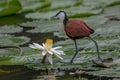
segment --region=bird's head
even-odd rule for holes
[[[62,23],[66,23],[68,20],[67,13],[66,15],[65,11],[60,11],[51,18],[57,17],[59,18],[64,22]]]

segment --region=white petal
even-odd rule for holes
[[[53,49],[51,49],[52,52],[56,54],[60,55],[62,54],[58,51]]]
[[[44,49],[43,46],[42,46],[37,43],[33,43],[34,46],[38,47],[38,48],[43,50]]]
[[[40,45],[36,43],[32,43],[34,44],[29,44],[29,47],[35,49],[43,50],[44,48]],[[37,45],[36,46],[36,44],[37,44]]]
[[[53,64],[52,55],[47,55],[47,58],[50,64]]]
[[[47,52],[52,55],[53,55],[53,52],[49,51]]]
[[[59,49],[63,47],[59,46],[57,47],[52,48],[54,49]]]
[[[39,49],[39,48],[32,44],[29,44],[29,47],[35,49]]]
[[[63,58],[57,54],[55,54],[57,57],[63,60]]]
[[[43,48],[45,45],[43,42],[42,44]]]
[[[44,56],[48,53],[45,51],[46,50],[42,51],[42,55]]]
[[[30,44],[29,43],[29,47],[32,48],[36,48],[34,45]]]
[[[55,50],[61,54],[59,55],[63,54],[61,55],[65,55],[64,52],[64,51],[59,50]]]

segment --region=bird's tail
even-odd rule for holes
[[[93,34],[95,31],[92,29],[90,29],[90,33]]]

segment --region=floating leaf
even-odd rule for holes
[[[61,24],[60,26],[60,21],[58,20],[54,21],[54,20],[49,21],[51,20],[37,20],[30,22],[22,23],[21,26],[28,27],[34,27],[36,28],[32,30],[28,30],[27,32],[34,33],[42,33],[40,32],[44,33],[48,32],[59,31],[61,27],[60,28]]]
[[[10,45],[8,46],[13,45],[11,46],[16,45],[23,45],[31,40],[27,37],[22,36],[18,37],[6,35],[1,35],[0,38],[0,45],[2,46],[6,46]]]
[[[5,25],[0,27],[1,29],[0,28],[0,33],[17,33],[22,31],[24,29],[18,26],[10,25]]]
[[[92,0],[88,1],[90,0],[84,0],[83,4],[86,6],[97,8],[103,7],[103,8],[107,6],[113,5],[114,3],[114,6],[116,2],[116,6],[119,2],[119,0],[109,0],[111,1],[105,0],[99,0],[101,1]]]
[[[97,76],[99,76],[104,77],[102,76],[111,77],[119,77],[120,72],[118,71],[116,70],[118,69],[114,69],[110,68],[112,69],[107,69],[99,71],[89,72],[91,74]]]
[[[75,6],[77,7],[66,8],[68,9],[64,9],[62,10],[67,12],[65,13],[67,13],[69,17],[74,17],[72,18],[76,17],[78,18],[81,17],[87,17],[92,16],[96,14],[102,13],[103,9],[102,8],[96,9],[92,9],[92,7],[82,6]]]
[[[120,18],[120,13],[119,15],[120,9],[120,5],[111,7],[105,9],[104,13],[106,16],[110,16],[113,17],[111,16],[115,17]]]
[[[26,18],[37,19],[42,19],[40,18],[45,19],[50,19],[50,17],[56,12],[50,11],[48,12],[39,12],[29,13],[25,16]]]
[[[86,17],[93,16],[93,15],[101,13],[103,10],[104,9],[99,8],[101,9],[92,9],[91,7],[81,6],[77,6],[68,8],[64,9],[61,10],[65,11],[68,15],[70,17],[74,18],[78,17],[76,18],[82,17]],[[57,11],[53,11],[43,12],[38,12],[30,13],[25,16],[27,18],[38,19],[42,19],[40,18],[44,19],[48,19],[52,16],[56,14],[58,11],[57,9]]]
[[[7,2],[4,2],[4,5],[5,7],[4,8],[2,7],[2,9],[0,10],[0,16],[7,16],[8,15],[14,14],[18,12],[22,8],[20,2],[18,0],[8,0]],[[3,6],[3,5],[2,6]]]
[[[0,24],[3,25],[11,25],[20,23],[24,21],[25,20],[24,17],[18,14],[19,15],[14,15],[3,17],[0,18]]]
[[[46,7],[50,6],[51,2],[51,0],[43,0],[45,1],[37,0],[33,0],[23,1],[19,0],[22,6],[22,10],[20,12],[24,13],[27,12],[31,12],[36,10],[40,10]]]
[[[117,1],[111,3],[107,5],[108,7],[118,5],[120,5],[120,1],[119,0],[115,0]]]
[[[40,55],[40,51],[34,50],[30,48],[26,47],[24,47],[22,48],[24,53],[23,56],[18,56],[18,53],[16,49],[0,49],[0,56],[1,54],[0,59],[0,65],[23,65],[27,63],[40,63],[40,58],[42,58],[41,53]]]
[[[80,0],[68,0],[64,1],[60,0],[53,0],[51,7],[52,8],[58,8],[63,7],[72,6],[78,2],[78,1],[82,1]],[[63,5],[63,3],[64,3],[64,4]]]

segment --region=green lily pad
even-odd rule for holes
[[[16,62],[11,60],[15,57],[11,56],[12,57],[8,56],[0,56],[0,58],[2,58],[4,59],[0,61],[0,65],[22,65],[26,63],[22,61],[18,61]]]
[[[118,71],[120,70],[114,69],[106,69],[104,70],[91,72],[88,73],[96,76],[99,76],[104,77],[102,76],[111,77],[119,77],[120,72]]]
[[[50,17],[56,12],[50,11],[46,12],[37,12],[29,13],[26,15],[25,16],[26,18],[37,19],[50,19]]]
[[[96,9],[91,8],[93,7],[85,6],[75,6],[77,7],[66,8],[68,9],[64,9],[62,10],[67,12],[65,13],[67,13],[69,17],[75,18],[78,17],[76,18],[83,17],[87,17],[91,16],[102,13],[103,11],[103,9],[102,8]]]
[[[48,32],[59,31],[61,27],[60,28],[61,24],[59,23],[60,21],[59,20],[53,21],[55,20],[37,20],[33,21],[20,24],[22,25],[20,26],[29,27],[35,27],[35,29],[29,30],[26,32],[35,33],[44,33]]]
[[[17,13],[22,7],[21,6],[20,2],[17,0],[8,0],[8,1],[1,3],[2,7],[2,9],[0,9],[0,16],[5,16]],[[4,7],[3,8],[3,6],[4,6]]]
[[[11,25],[20,23],[24,21],[25,20],[24,17],[18,14],[19,15],[14,15],[3,17],[0,18],[0,25]]]
[[[18,51],[15,49],[10,48],[12,49],[0,49],[0,65],[23,65],[27,63],[36,63],[34,64],[39,63],[40,63],[40,58],[42,58],[41,52],[38,50],[34,50],[30,48],[26,47],[23,47],[22,49],[24,54],[22,55],[24,56],[18,56]]]
[[[81,6],[74,6],[76,7],[65,8],[67,9],[62,9],[64,12],[65,10],[68,15],[68,17],[72,17],[73,18],[78,17],[76,18],[81,17],[87,17],[92,16],[96,14],[102,13],[103,9],[102,8],[98,9],[92,9],[91,7]],[[52,11],[42,12],[38,12],[30,13],[25,16],[26,18],[37,19],[42,19],[40,18],[44,19],[48,19],[52,16],[56,14],[58,11],[57,9],[56,11]],[[60,10],[60,9],[59,8],[59,10]]]
[[[8,46],[9,44],[9,46],[13,45],[11,46],[16,45],[23,45],[31,40],[27,37],[21,36],[17,37],[8,35],[1,35],[0,38],[0,45],[3,46]]]
[[[92,16],[96,14],[102,13],[103,11],[103,9],[101,8],[93,9],[93,7],[88,6],[84,6],[78,5],[80,6],[74,6],[62,9],[64,11],[66,11],[69,17],[74,17],[72,18],[79,17],[85,17]],[[41,18],[46,19],[50,18],[51,16],[56,14],[58,11],[58,10],[62,10],[59,8],[54,11],[50,11],[40,12],[36,12],[30,13],[26,15],[26,18],[39,19]],[[64,3],[61,1],[60,1],[60,2]],[[73,2],[72,0],[70,1]],[[53,2],[55,2],[54,0]],[[57,6],[59,6],[58,4]]]
[[[110,16],[113,17],[111,16],[118,18],[120,18],[120,13],[119,15],[120,9],[120,5],[115,6],[106,8],[105,9],[104,13],[106,16]]]
[[[46,0],[48,1],[44,0],[45,1],[41,0],[36,0],[32,1],[34,0],[24,1],[19,0],[22,6],[22,10],[18,11],[21,13],[32,12],[34,11],[43,9],[50,6],[51,4],[51,0]]]
[[[59,0],[53,0],[51,7],[52,8],[58,8],[63,7],[72,6],[79,2],[82,2],[82,0],[65,0],[67,1]],[[64,3],[64,4],[63,5],[63,3]]]
[[[94,0],[88,1],[90,0],[84,0],[83,4],[86,6],[90,6],[91,8],[91,6],[95,8],[103,7],[103,8],[107,6],[112,6],[113,4],[116,5],[119,3],[119,0],[112,0],[108,1],[106,0],[102,0],[98,1]]]
[[[0,28],[0,33],[17,33],[22,31],[24,29],[18,26],[10,25],[5,25],[0,27],[1,29]]]

